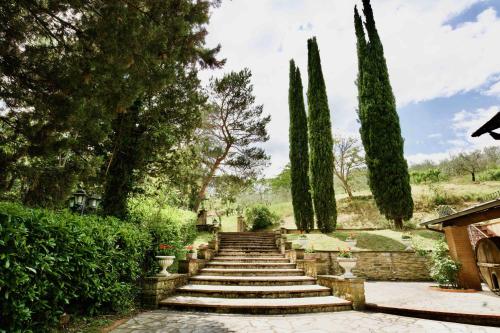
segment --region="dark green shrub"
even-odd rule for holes
[[[151,247],[151,241],[148,231],[135,225],[112,218],[102,218],[94,216],[79,216],[65,211],[57,213],[40,209],[28,209],[16,204],[8,203],[0,203],[0,303],[0,331],[15,332],[45,332],[57,324],[62,313],[93,314],[109,312],[118,312],[129,308],[134,301],[138,292],[138,280],[141,276],[146,254]]]
[[[279,221],[279,216],[276,214],[270,211],[268,207],[261,205],[257,205],[247,209],[245,214],[247,222],[252,226],[252,230],[260,230],[268,228],[272,226]]]

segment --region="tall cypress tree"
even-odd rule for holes
[[[328,104],[325,84],[322,72],[319,50],[317,44],[316,38],[308,39],[308,86],[309,128],[310,160],[313,201],[318,227],[324,233],[333,231],[336,226],[337,215],[333,179],[333,142],[331,130],[330,114]]]
[[[298,229],[308,231],[314,228],[314,215],[310,191],[309,176],[309,158],[307,117],[304,104],[302,82],[299,68],[295,66],[293,58],[290,62],[290,71],[289,94],[288,98],[290,118],[289,136],[290,148],[289,152],[290,162],[292,203],[294,212],[295,222]]]
[[[358,85],[359,117],[361,125],[361,136],[365,150],[369,177],[369,184],[379,211],[388,219],[393,220],[396,228],[401,229],[403,225],[403,220],[411,219],[413,211],[413,203],[409,179],[408,166],[403,154],[404,144],[396,108],[396,104],[390,81],[382,44],[376,28],[372,9],[369,0],[363,0],[363,10],[366,20],[365,26],[368,37],[368,43],[366,41],[361,19],[355,7],[355,24],[358,48],[358,60],[359,64]]]

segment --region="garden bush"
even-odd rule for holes
[[[149,275],[156,273],[159,268],[157,262],[154,257],[159,249],[159,244],[166,244],[174,247],[166,252],[169,255],[174,255],[178,258],[184,258],[186,253],[185,246],[193,243],[197,235],[196,224],[196,214],[192,212],[160,204],[153,199],[143,197],[131,199],[130,206],[130,212],[131,220],[135,223],[142,229],[148,230],[151,238],[152,248],[147,252],[144,268],[145,273]],[[175,270],[177,266],[177,260],[170,269]]]
[[[458,288],[458,275],[460,268],[460,263],[455,261],[449,256],[448,249],[444,241],[441,241],[436,244],[436,246],[430,255],[432,263],[430,273],[432,278],[438,283],[440,287],[447,287]]]
[[[191,215],[183,211],[167,208],[153,210],[144,205],[134,211],[133,222],[127,222],[112,218],[76,215],[66,211],[56,212],[40,209],[29,209],[17,204],[0,202],[0,300],[0,332],[45,332],[56,326],[62,313],[85,315],[120,312],[130,309],[137,297],[140,278],[157,270],[154,256],[161,243],[175,246],[171,254],[176,254],[194,239],[196,234],[195,223]]]
[[[279,221],[279,216],[271,211],[269,208],[263,205],[257,205],[247,209],[245,214],[248,223],[252,225],[252,230],[260,230],[268,228],[272,226]]]

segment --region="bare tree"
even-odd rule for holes
[[[461,173],[466,172],[470,173],[472,181],[475,182],[476,180],[476,173],[484,169],[485,165],[485,160],[482,155],[480,150],[477,150],[470,153],[461,153],[454,159],[452,161],[453,166],[457,172]]]
[[[341,185],[349,197],[349,198],[353,198],[351,180],[352,172],[365,164],[364,158],[362,155],[362,149],[357,139],[353,137],[349,137],[345,138],[341,137],[336,137],[334,140],[334,171],[341,183]]]

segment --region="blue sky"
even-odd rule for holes
[[[439,160],[459,152],[494,145],[495,141],[486,136],[476,139],[470,137],[471,132],[500,110],[500,0],[372,0],[377,25],[383,42],[393,88],[397,101],[405,147],[405,155],[410,163],[417,163],[426,159]],[[218,72],[203,72],[205,81],[209,76],[246,67],[251,69],[258,102],[264,104],[264,110],[273,117],[269,128],[271,139],[263,146],[272,157],[271,164],[264,172],[269,176],[276,174],[288,161],[288,61],[293,57],[299,66],[306,86],[307,59],[306,40],[314,35],[318,38],[332,119],[334,135],[359,136],[356,112],[356,88],[354,84],[357,71],[357,62],[352,14],[354,5],[361,5],[359,0],[235,0],[223,2],[220,8],[214,9],[208,35],[209,44],[222,44],[221,56],[228,59],[225,68]]]

